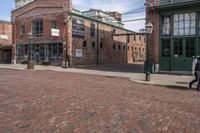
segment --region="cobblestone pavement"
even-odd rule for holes
[[[34,71],[22,70],[0,69],[0,133],[150,133],[155,132],[178,133],[182,132],[189,133],[200,133],[200,92],[193,90],[189,90],[178,88],[169,88],[157,86],[139,84],[132,82],[125,78],[118,78],[110,76],[97,76],[93,75],[69,73],[49,71]]]

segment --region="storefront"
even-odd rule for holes
[[[192,61],[194,56],[199,55],[200,55],[200,42],[199,38],[200,32],[200,15],[199,11],[198,11],[194,9],[188,11],[178,10],[174,11],[162,12],[160,15],[160,52],[160,68],[161,70],[174,71],[191,71],[191,67]]]
[[[29,44],[17,44],[16,47],[17,48],[16,53],[17,60],[22,62],[22,63],[27,61],[29,57],[29,50],[30,52],[30,59],[34,61],[36,62],[34,63],[42,64],[46,63],[55,64],[55,63],[60,64],[62,62],[62,58],[63,44],[61,43],[51,43],[47,44],[31,44],[30,47],[30,51],[28,45]]]

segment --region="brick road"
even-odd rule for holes
[[[177,133],[181,132],[190,133],[200,133],[200,92],[194,90],[190,90],[182,88],[170,88],[140,84],[134,83],[124,78],[120,78],[80,74],[66,73],[47,71],[30,71],[22,70],[0,69],[0,133],[141,133],[163,132],[170,133]]]

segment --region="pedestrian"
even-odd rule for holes
[[[189,83],[189,88],[192,88],[192,84],[195,84],[193,83],[198,82],[197,89],[198,90],[200,90],[200,56],[196,56],[193,60],[192,67],[192,75],[196,76],[194,77],[196,78]]]

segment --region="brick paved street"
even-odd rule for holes
[[[148,85],[137,84],[124,78],[118,78],[107,76],[100,76],[49,71],[32,71],[22,70],[0,69],[0,133],[141,133],[164,132],[169,133],[173,132],[176,133],[180,132],[191,133],[200,133],[200,92],[194,90],[190,90],[182,88],[170,88]]]

